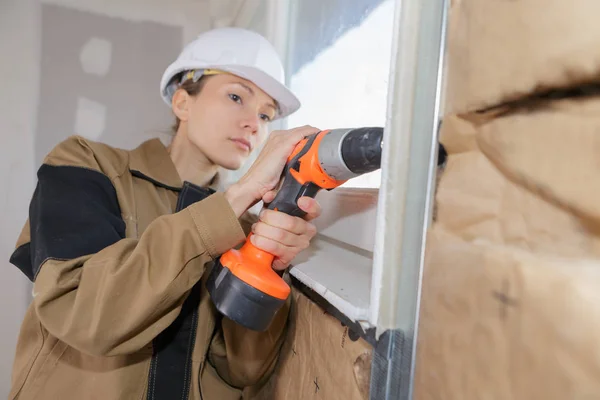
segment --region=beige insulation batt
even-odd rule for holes
[[[415,398],[421,400],[533,400],[600,399],[600,211],[600,98],[584,97],[578,99],[532,102],[522,107],[493,115],[471,114],[447,117],[442,124],[441,139],[448,152],[448,164],[440,180],[437,195],[437,218],[428,235],[419,327]]]
[[[447,42],[447,57],[448,67],[446,101],[448,114],[469,112],[517,99],[551,88],[571,86],[597,78],[600,73],[600,25],[597,20],[600,13],[600,0],[451,0]]]
[[[529,252],[509,246],[498,245],[485,241],[467,242],[437,226],[430,232],[421,308],[415,383],[415,400],[591,400],[600,398],[600,262],[595,260],[566,259]]]
[[[535,108],[523,108],[490,119],[480,116],[448,116],[442,124],[440,139],[448,153],[447,165],[439,183],[436,199],[438,225],[468,241],[479,239],[520,248],[538,253],[575,257],[600,257],[600,137],[600,98],[583,98],[578,100],[564,100],[545,103]]]

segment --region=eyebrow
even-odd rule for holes
[[[243,88],[248,91],[251,95],[255,95],[254,91],[252,88],[245,84],[240,82],[235,82],[234,84],[241,86]],[[278,107],[274,104],[271,102],[270,102],[265,105],[272,108],[277,112],[278,111]]]

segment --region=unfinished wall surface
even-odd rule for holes
[[[428,235],[422,293],[414,396],[419,399],[476,400],[480,399],[551,400],[600,398],[600,349],[597,338],[600,316],[600,196],[598,155],[600,151],[600,88],[597,54],[600,35],[584,27],[593,25],[590,13],[596,3],[581,1],[573,3],[528,1],[512,2],[467,0],[452,2],[448,43],[449,96],[439,138],[448,152],[447,164],[439,182],[436,198],[437,218]]]
[[[597,398],[600,394],[597,378],[600,373],[600,348],[596,343],[596,332],[600,323],[598,288],[600,284],[600,221],[589,201],[600,198],[592,180],[583,178],[593,171],[600,172],[594,160],[598,150],[596,136],[600,98],[556,101],[511,112],[483,122],[455,117],[446,118],[440,135],[450,155],[437,192],[437,220],[429,233],[422,295],[416,382],[419,399],[576,399]],[[586,195],[572,196],[583,189]],[[565,134],[574,139],[566,141]]]
[[[245,392],[246,398],[254,400],[292,400],[319,399],[368,400],[369,394],[372,349],[371,345],[350,330],[337,319],[327,313],[294,287],[292,292],[293,304],[290,314],[290,326],[276,370],[270,380],[260,389]]]
[[[595,17],[600,9],[600,3],[595,0],[575,0],[568,3],[558,0],[495,1],[451,0],[448,48],[447,102],[446,107],[447,113],[462,113],[493,106],[503,102],[516,100],[534,93],[542,93],[553,88],[594,81],[597,77],[600,66],[600,55],[597,44],[600,31]]]
[[[600,348],[597,343],[597,333],[600,326],[600,312],[597,306],[600,281],[600,262],[588,260],[567,260],[480,241],[476,243],[462,240],[440,229],[434,229],[428,237],[428,261],[425,269],[417,366],[415,398],[421,400],[448,399],[452,400],[507,399],[523,400],[538,399],[561,400],[597,399],[600,395]]]
[[[28,209],[28,203],[34,188],[34,157],[35,115],[39,74],[39,8],[35,0],[3,0],[0,4],[0,54],[4,54],[0,63],[0,131],[2,147],[0,145],[0,177],[3,185],[0,211],[1,215],[0,246],[0,297],[1,301],[0,314],[2,325],[0,332],[0,397],[6,398],[9,391],[12,363],[16,341],[21,321],[29,301],[29,284],[23,274],[7,262],[9,258]]]
[[[156,136],[159,132],[168,133],[172,122],[171,112],[159,96],[158,82],[169,62],[177,57],[182,41],[182,28],[152,22],[139,22],[82,11],[54,5],[44,4],[41,11],[42,23],[40,95],[36,137],[36,160],[40,161],[58,142],[75,133],[84,137],[125,148],[133,148],[143,141]]]

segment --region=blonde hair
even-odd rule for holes
[[[178,89],[182,89],[186,91],[190,96],[195,96],[199,95],[206,82],[210,75],[202,75],[199,80],[195,81],[193,79],[189,79],[185,81],[179,85]],[[175,117],[175,121],[172,127],[172,133],[176,134],[180,125],[180,121],[178,117]],[[181,74],[175,78],[177,79],[181,79]]]

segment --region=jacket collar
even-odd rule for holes
[[[163,187],[170,190],[179,191],[182,189],[183,183],[170,156],[164,144],[157,137],[144,142],[138,147],[130,152],[129,169],[132,174],[137,177],[151,182],[157,186]],[[216,190],[220,189],[221,181],[220,173],[217,174],[209,186],[209,187]]]

